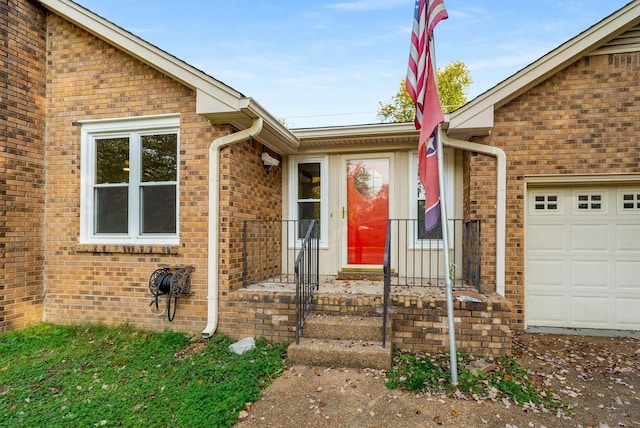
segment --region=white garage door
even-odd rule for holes
[[[562,187],[529,188],[527,194],[525,282],[525,320],[527,327],[560,327],[628,330],[640,330],[640,188],[624,186],[563,188]]]

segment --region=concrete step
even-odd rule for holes
[[[382,270],[362,271],[339,271],[337,277],[336,275],[336,280],[359,280],[384,281],[384,274]]]
[[[310,338],[345,340],[378,341],[382,341],[382,317],[339,316],[334,316],[313,314],[309,314],[306,318],[303,333],[303,337]],[[387,328],[387,340],[389,340],[391,330],[389,322]]]
[[[341,367],[387,369],[391,367],[391,345],[388,341],[386,348],[382,348],[380,341],[345,340],[308,338],[302,337],[298,346],[294,343],[288,347],[288,356],[292,363],[298,365],[329,367]]]

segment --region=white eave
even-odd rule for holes
[[[327,151],[338,150],[346,146],[362,146],[370,149],[383,147],[387,150],[396,147],[417,146],[419,133],[412,122],[410,123],[390,123],[310,128],[291,129],[293,133],[301,140],[301,150],[310,151],[322,149]]]
[[[461,139],[467,139],[473,136],[487,135],[490,131],[494,124],[494,111],[573,63],[580,58],[591,53],[595,50],[640,23],[640,0],[634,0],[625,6],[565,43],[528,66],[524,68],[447,116],[448,128],[448,135]]]
[[[240,130],[250,126],[253,118],[262,117],[265,123],[264,130],[257,139],[277,152],[283,154],[295,153],[299,143],[297,137],[256,102],[230,87],[105,19],[95,14],[70,0],[38,0],[41,4],[49,10],[99,38],[196,91],[196,113],[205,117],[215,124],[228,124]]]

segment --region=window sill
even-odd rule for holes
[[[146,245],[108,244],[79,244],[75,246],[75,251],[78,253],[103,253],[132,254],[155,254],[174,255],[178,254],[179,249],[179,245]]]

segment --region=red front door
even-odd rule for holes
[[[347,265],[382,265],[389,212],[389,158],[377,158],[375,159],[351,159],[346,161],[347,193]]]

